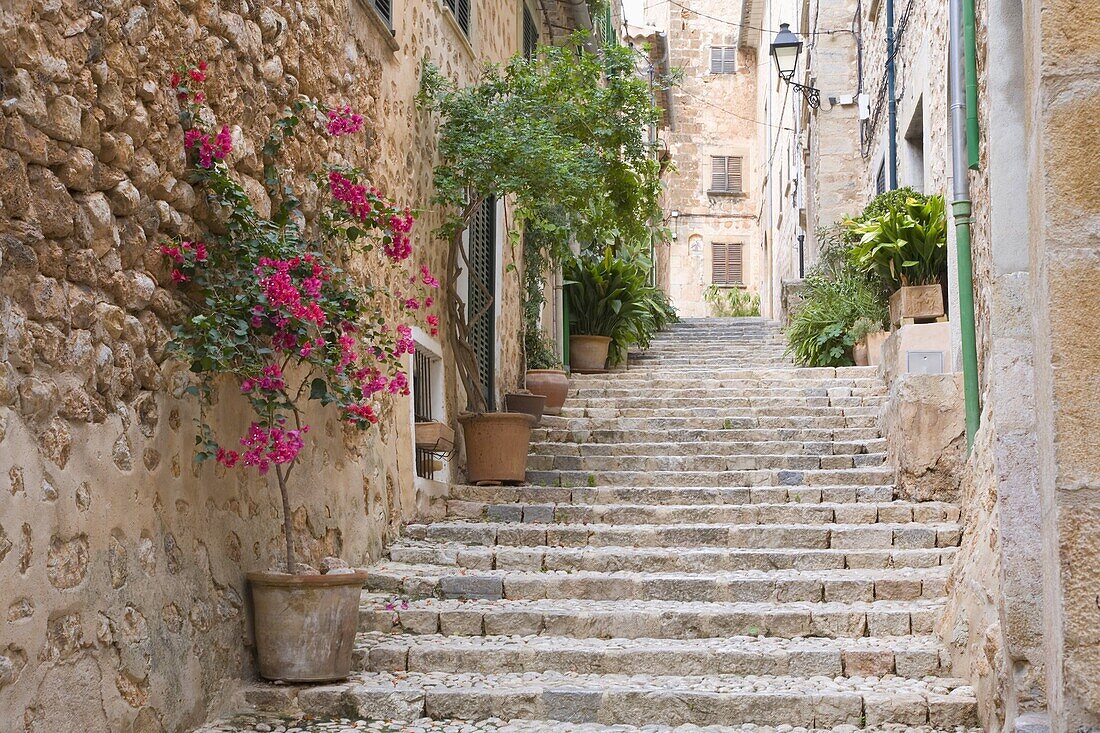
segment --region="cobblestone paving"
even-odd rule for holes
[[[964,680],[951,678],[949,656],[933,633],[961,533],[957,505],[909,500],[894,488],[877,419],[886,388],[873,368],[795,369],[783,357],[783,339],[777,328],[758,319],[709,319],[677,324],[620,373],[574,377],[562,416],[549,416],[533,433],[527,486],[452,486],[441,521],[408,524],[384,561],[368,569],[355,653],[357,673],[341,684],[310,687],[259,685],[244,692],[251,709],[299,717],[282,719],[243,719],[207,726],[201,733],[352,731],[436,733],[672,733],[968,730],[977,723],[974,693]]]

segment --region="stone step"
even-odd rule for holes
[[[531,471],[565,470],[572,471],[743,471],[788,469],[798,471],[829,469],[847,469],[884,466],[886,453],[867,453],[832,455],[773,455],[763,454],[737,455],[723,453],[710,454],[702,453],[687,455],[645,455],[627,454],[590,456],[533,454],[528,457],[527,469]]]
[[[278,707],[297,706],[303,713],[317,717],[354,717],[410,720],[425,716],[435,719],[535,719],[634,725],[731,724],[783,725],[824,728],[894,723],[942,728],[977,725],[974,693],[965,681],[948,678],[913,680],[894,676],[821,678],[757,675],[744,676],[722,675],[684,677],[647,675],[593,675],[553,672],[538,673],[474,674],[360,672],[341,684],[287,689],[276,697]],[[255,705],[272,702],[271,685],[245,692],[245,700]]]
[[[426,599],[401,601],[390,596],[364,592],[360,612],[360,630],[409,634],[439,634],[459,636],[510,635],[583,638],[676,639],[721,638],[740,636],[850,638],[931,634],[944,606],[942,600],[838,602],[735,603],[625,600],[621,601],[594,600],[579,604],[572,600],[502,600],[498,601]]]
[[[410,539],[437,542],[456,542],[475,546],[628,547],[727,547],[748,549],[927,549],[958,546],[961,533],[960,524],[952,523],[785,525],[687,524],[666,525],[546,524],[447,521],[428,524],[411,524],[402,533]]]
[[[859,485],[880,485],[893,481],[894,471],[889,466],[845,469],[797,470],[774,469],[710,471],[648,471],[612,470],[608,471],[552,470],[528,470],[526,476],[528,482],[536,485],[569,487],[588,486],[701,486],[711,487],[775,485],[798,486],[815,486],[844,484]]]
[[[587,406],[565,403],[560,416],[554,416],[554,421],[574,417],[726,417],[734,420],[761,419],[770,417],[788,420],[801,420],[830,417],[834,418],[860,416],[878,417],[880,410],[878,405],[850,407],[733,407],[720,402],[678,407],[631,406],[618,404],[609,400],[605,406]]]
[[[728,675],[786,675],[808,677],[896,676],[915,679],[949,675],[950,659],[934,635],[911,636],[816,638],[785,638],[754,635],[696,639],[580,639],[546,636],[476,636],[398,635],[376,632],[359,633],[355,647],[355,669],[373,672],[436,672],[490,674],[540,672],[629,675],[664,675],[687,676],[700,673]]]
[[[785,416],[758,416],[732,415],[727,411],[705,408],[696,415],[671,415],[665,412],[648,411],[649,414],[637,416],[607,416],[573,417],[543,416],[544,429],[585,430],[616,430],[620,431],[666,429],[724,430],[743,429],[761,429],[768,430],[817,428],[822,429],[877,428],[877,413],[873,415],[856,414],[849,416],[842,414],[826,416],[793,417]]]
[[[794,549],[676,548],[589,547],[581,548],[485,546],[470,546],[457,543],[440,544],[407,540],[389,547],[388,554],[391,561],[408,564],[432,564],[479,570],[509,570],[574,572],[583,571],[608,572],[704,572],[750,570],[763,571],[789,569],[810,570],[949,566],[957,552],[957,548],[895,549]]]
[[[706,388],[690,385],[674,388],[657,388],[639,385],[636,389],[626,389],[613,386],[603,387],[582,386],[570,391],[570,399],[577,398],[696,398],[702,400],[731,400],[746,399],[762,402],[772,399],[832,399],[878,397],[885,397],[885,386],[880,382],[859,387],[846,386],[842,387],[794,386],[781,385],[763,386],[756,384],[746,384]]]
[[[940,502],[906,502],[843,504],[821,502],[814,504],[784,503],[776,504],[654,505],[642,504],[605,504],[588,506],[581,504],[528,504],[476,502],[456,499],[447,501],[447,515],[452,518],[512,523],[635,525],[700,524],[765,525],[801,524],[806,525],[861,524],[953,523],[959,521],[959,510],[956,505]]]
[[[627,503],[653,505],[745,504],[885,503],[905,500],[893,485],[833,486],[682,487],[582,487],[570,488],[527,485],[519,486],[490,486],[450,485],[448,499],[493,503],[598,505]]]
[[[864,407],[877,409],[885,399],[883,395],[838,397],[818,396],[806,396],[765,398],[743,396],[733,397],[657,397],[645,395],[619,396],[583,396],[577,395],[568,397],[565,403],[567,408],[669,409],[691,407],[723,407],[739,411],[752,410],[752,414],[767,414],[761,410],[783,410],[793,414],[834,414],[836,410]]]
[[[881,383],[877,367],[862,367],[858,366],[840,367],[796,367],[792,365],[785,367],[747,367],[718,370],[692,370],[688,369],[674,370],[683,374],[681,380],[687,382],[693,375],[688,373],[695,371],[706,371],[706,381],[737,379],[756,380],[767,383],[803,383],[815,381],[838,381],[837,386],[846,386],[847,382],[862,380]],[[647,370],[639,369],[628,372],[624,371],[590,374],[572,374],[572,379],[579,383],[599,384],[605,382],[632,381],[643,381]],[[709,383],[700,386],[710,386]]]
[[[533,572],[502,570],[469,571],[441,566],[383,562],[368,568],[365,588],[370,591],[392,593],[409,598],[498,599],[531,600],[544,598],[602,600],[640,599],[745,602],[918,600],[943,598],[948,567],[810,571],[794,570],[760,571],[729,571],[708,573],[558,572]]]
[[[721,428],[707,429],[691,426],[663,427],[659,420],[656,425],[642,429],[623,429],[615,427],[595,428],[581,423],[574,427],[539,427],[532,430],[532,442],[610,443],[656,443],[672,441],[687,443],[799,441],[821,443],[832,441],[840,442],[882,440],[878,427],[842,428],[780,428],[776,429],[742,428]]]
[[[860,441],[783,441],[778,440],[756,441],[724,441],[717,440],[689,442],[636,442],[590,443],[541,441],[532,443],[530,449],[532,456],[586,456],[599,457],[622,456],[686,456],[709,455],[741,456],[754,455],[781,456],[852,456],[866,454],[884,454],[887,448],[886,439],[877,438]]]
[[[634,726],[606,726],[598,724],[516,719],[505,721],[494,718],[475,721],[449,719],[385,720],[369,721],[365,718],[320,718],[293,713],[282,715],[275,713],[246,713],[205,724],[192,733],[266,733],[270,731],[292,731],[296,733],[346,733],[350,730],[359,733],[748,733],[742,726],[671,726],[647,725],[644,729]],[[980,733],[980,729],[942,730],[926,726],[916,727],[894,725],[856,730],[849,725],[830,729],[782,728],[787,733]],[[752,733],[780,733],[776,728],[752,726]],[[263,694],[278,693],[279,687],[263,687]],[[249,693],[254,697],[261,695],[255,687]]]

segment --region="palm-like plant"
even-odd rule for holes
[[[861,221],[848,220],[847,225],[850,232],[859,237],[851,252],[853,261],[862,271],[874,273],[883,281],[895,289],[911,285],[926,285],[940,283],[946,271],[947,258],[945,206],[943,196],[931,196],[925,199],[910,197],[899,203],[893,203],[880,215]]]
[[[585,253],[567,262],[564,268],[566,295],[569,304],[571,333],[578,335],[595,335],[610,337],[609,358],[612,364],[622,363],[629,345],[647,346],[655,332],[678,319],[664,292],[649,283],[647,270],[643,263],[630,258],[617,257],[609,247],[602,256]]]

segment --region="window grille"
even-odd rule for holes
[[[391,0],[372,0],[375,9],[384,20],[387,26],[392,28],[392,4]]]
[[[428,422],[435,419],[432,408],[432,357],[421,349],[417,348],[414,353],[413,372],[413,405],[415,422]],[[416,475],[423,478],[433,479],[435,470],[435,458],[430,451],[420,448],[416,448],[415,453]]]
[[[743,264],[742,255],[743,245],[739,243],[712,243],[712,284],[726,286],[738,286],[743,284]]]
[[[526,58],[530,58],[535,55],[539,41],[539,30],[527,4],[523,2],[523,36],[522,40],[523,48],[523,54]]]
[[[712,46],[710,50],[710,69],[712,74],[732,74],[737,72],[737,46]]]
[[[742,174],[743,158],[739,156],[712,156],[712,173],[710,191],[717,193],[743,193],[743,179]]]
[[[886,191],[886,176],[885,161],[879,167],[876,178],[875,191],[876,189],[876,195],[880,195]]]
[[[469,38],[470,32],[471,6],[470,4],[471,0],[444,0],[444,4],[451,10],[464,34]]]

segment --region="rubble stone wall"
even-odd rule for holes
[[[276,564],[281,540],[276,489],[263,478],[192,463],[195,404],[181,397],[185,368],[165,357],[165,344],[181,308],[156,249],[167,237],[203,235],[202,195],[187,183],[177,104],[166,81],[176,64],[204,59],[211,65],[207,92],[213,111],[232,128],[236,144],[229,162],[249,192],[263,198],[256,147],[279,110],[298,93],[353,106],[367,117],[367,135],[289,145],[287,163],[299,175],[341,159],[361,164],[393,199],[425,210],[415,229],[416,259],[441,272],[444,248],[430,235],[440,218],[430,210],[434,123],[414,106],[420,65],[426,55],[455,79],[470,80],[484,61],[504,59],[519,47],[518,5],[511,0],[476,0],[470,42],[438,0],[411,0],[397,5],[392,37],[367,0],[141,0],[13,0],[0,9],[0,491],[0,578],[4,632],[0,636],[0,733],[147,733],[186,730],[225,704],[238,679],[252,676],[244,572]],[[327,411],[309,414],[314,432],[291,484],[296,539],[307,562],[332,554],[356,564],[371,561],[402,520],[417,512],[407,403],[401,402],[382,430],[350,434]],[[500,322],[502,383],[516,381],[520,296],[507,278]],[[223,435],[241,435],[248,425],[243,401],[226,392],[208,417]],[[453,417],[458,381],[447,373],[449,416]]]

